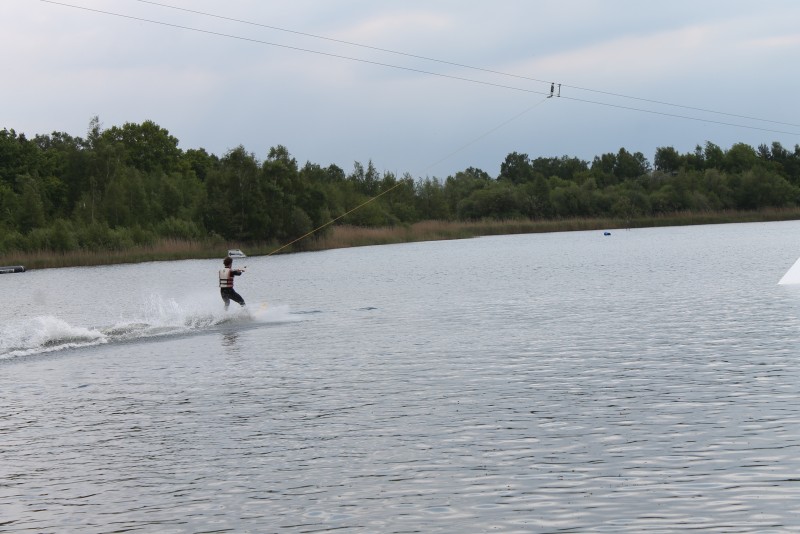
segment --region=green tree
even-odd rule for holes
[[[551,191],[550,198],[553,206],[554,214],[558,217],[576,217],[583,216],[589,212],[591,208],[590,196],[585,189],[583,189],[573,182],[569,181],[556,180],[555,185],[551,184]]]
[[[21,194],[17,212],[14,217],[17,223],[17,227],[21,232],[25,233],[37,228],[42,227],[45,223],[45,213],[43,203],[38,189],[38,185],[35,179],[27,175],[19,178]]]
[[[417,220],[415,201],[416,188],[413,178],[408,174],[404,175],[401,179],[397,179],[394,173],[386,172],[383,176],[379,189],[381,192],[380,202],[392,222],[412,223]]]
[[[533,182],[521,186],[518,190],[521,198],[520,203],[522,207],[523,214],[531,219],[545,219],[550,217],[553,211],[553,207],[550,198],[550,187],[548,182],[541,173],[537,175]]]
[[[743,143],[736,143],[724,154],[724,168],[727,172],[734,173],[739,173],[753,168],[759,162],[757,154],[751,146]]]
[[[232,236],[238,239],[248,239],[260,234],[263,230],[264,222],[259,216],[262,212],[260,206],[263,200],[261,190],[258,186],[259,164],[254,154],[246,151],[244,146],[240,145],[234,149],[230,150],[221,160],[221,167],[228,190],[228,198],[233,207],[232,211],[233,227],[237,229],[236,233]]]
[[[487,188],[493,183],[492,178],[485,171],[472,167],[470,167],[463,171],[460,171],[446,179],[444,185],[444,193],[450,213],[459,214],[458,204],[464,199],[470,196],[474,191]]]
[[[488,187],[475,190],[465,199],[460,202],[458,207],[460,219],[475,220],[486,218],[501,220],[520,218],[525,209],[521,203],[514,186],[504,182],[493,182]]]
[[[39,172],[39,161],[41,153],[36,144],[28,140],[24,134],[18,134],[12,129],[2,129],[0,133],[0,183],[14,185],[17,177],[22,175],[37,176]]]
[[[63,219],[58,219],[52,224],[51,231],[50,249],[60,252],[65,252],[75,250],[78,246],[71,223]]]
[[[761,167],[757,166],[742,173],[736,195],[737,209],[758,209],[766,207],[782,207],[794,203],[798,197],[799,191],[797,187],[793,186],[784,178]]]
[[[370,197],[377,195],[379,193],[380,181],[380,176],[372,161],[373,160],[369,160],[366,170],[363,165],[358,161],[354,162],[354,168],[348,178],[351,182],[355,184],[357,191]]]
[[[254,155],[240,145],[230,151],[221,159],[219,169],[211,169],[206,178],[205,184],[207,192],[206,197],[204,224],[208,229],[228,239],[238,239],[259,238],[263,236],[266,214],[264,210],[260,184],[257,178],[259,174],[259,165]]]
[[[705,162],[705,169],[709,168],[724,169],[725,153],[718,145],[710,142],[706,142],[703,154],[703,159]]]
[[[124,155],[124,163],[146,173],[155,171],[168,172],[176,170],[182,153],[178,146],[178,140],[165,129],[159,126],[152,121],[148,120],[140,124],[126,123],[121,127],[113,127],[102,132],[103,139],[110,144],[120,146]]]
[[[576,181],[578,177],[589,169],[589,165],[586,161],[564,155],[559,158],[536,158],[531,163],[531,167],[534,177],[540,175],[546,178],[555,176],[565,180],[571,180]]]
[[[127,201],[126,188],[121,179],[112,179],[106,188],[102,203],[103,218],[113,228],[126,226],[132,223],[130,209]]]
[[[219,169],[219,158],[214,155],[209,154],[204,148],[192,149],[186,150],[180,158],[181,162],[188,170],[192,171],[201,182],[204,182],[208,173],[213,169]]]
[[[10,185],[0,182],[0,230],[13,228],[18,229],[17,215],[19,208],[19,198]]]
[[[615,160],[613,171],[614,175],[620,180],[631,179],[647,174],[650,170],[650,164],[641,152],[637,152],[632,154],[623,148],[620,148]]]
[[[715,209],[734,209],[736,205],[736,201],[733,192],[726,174],[717,169],[707,169],[702,175],[700,179],[700,189],[709,201],[709,204]]]
[[[443,183],[439,179],[434,177],[418,181],[415,188],[416,204],[416,212],[421,220],[450,220],[452,217],[448,204]]]
[[[800,145],[796,145],[793,153],[783,147],[780,142],[773,142],[770,149],[764,145],[759,146],[759,154],[761,158],[773,164],[773,168],[788,180],[793,185],[800,186]]]
[[[533,180],[534,175],[528,154],[520,154],[516,152],[512,152],[506,156],[505,161],[501,164],[500,173],[497,180],[503,181],[507,181],[514,185],[526,183]]]
[[[286,239],[290,241],[297,239],[307,234],[312,231],[313,227],[311,218],[307,215],[303,209],[298,206],[294,206],[287,225],[287,232]]]
[[[668,173],[675,173],[682,167],[682,159],[678,152],[672,147],[657,147],[654,160],[654,166],[656,170]]]
[[[262,215],[268,215],[260,221],[266,237],[276,237],[281,240],[292,239],[297,227],[295,206],[303,209],[301,205],[305,204],[309,212],[304,211],[308,217],[312,214],[317,218],[320,210],[324,205],[324,200],[320,202],[318,189],[311,190],[305,174],[299,172],[297,162],[290,154],[286,147],[279,145],[269,149],[267,160],[262,164],[260,179],[262,206],[266,207]],[[269,228],[266,224],[271,221]]]
[[[687,207],[684,202],[684,196],[675,188],[673,184],[669,183],[664,185],[656,191],[651,193],[649,200],[652,210],[654,214],[667,214],[682,210]]]
[[[615,173],[615,169],[617,166],[617,156],[612,153],[607,153],[600,156],[595,156],[590,167],[590,174],[595,180],[599,187],[604,188],[618,183],[618,179]]]

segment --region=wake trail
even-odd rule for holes
[[[293,313],[287,305],[271,306],[259,304],[242,308],[232,306],[228,312],[220,311],[218,304],[212,307],[204,303],[182,304],[153,295],[143,303],[139,310],[130,316],[117,319],[113,324],[87,326],[75,325],[55,315],[44,315],[0,324],[0,361],[70,349],[180,335],[189,335],[213,332],[222,328],[245,328],[307,320],[303,315]]]

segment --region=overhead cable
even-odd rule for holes
[[[417,59],[508,77],[548,84],[550,81],[456,62],[384,48],[319,35],[241,19],[185,8],[148,0],[133,0],[140,3],[166,8],[219,19],[268,29],[347,45]],[[791,123],[719,111],[633,96],[612,92],[566,84],[561,84],[564,88],[568,88],[622,98],[636,100],[644,102],[696,111],[788,126],[800,127],[800,124]]]
[[[215,31],[150,19],[52,0],[39,0],[45,3],[136,21],[243,41],[329,57],[407,71],[481,85],[540,95],[548,93],[541,91],[437,72],[316,50]],[[551,83],[533,78],[422,56],[364,45],[281,28],[168,5],[146,0],[135,0],[143,3],[190,12],[206,16],[283,31],[370,49],[432,61],[484,72],[542,83]],[[601,102],[560,95],[560,98],[598,105],[690,120],[796,136],[800,134],[767,128],[732,123]],[[646,102],[750,120],[800,127],[800,124],[787,123],[687,106],[568,85],[561,83],[562,87],[594,92],[605,95],[638,100]]]

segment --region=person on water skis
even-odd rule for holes
[[[225,310],[227,311],[231,300],[232,300],[245,307],[245,301],[234,289],[234,277],[242,275],[245,269],[232,269],[232,257],[225,257],[223,261],[224,268],[219,270],[219,279],[220,293],[225,305]]]

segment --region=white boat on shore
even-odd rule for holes
[[[239,258],[246,258],[247,256],[239,249],[232,249],[228,250],[228,256],[234,259]]]
[[[15,265],[17,266],[0,266],[0,274],[14,273],[18,273],[25,272],[25,267],[20,265]]]

